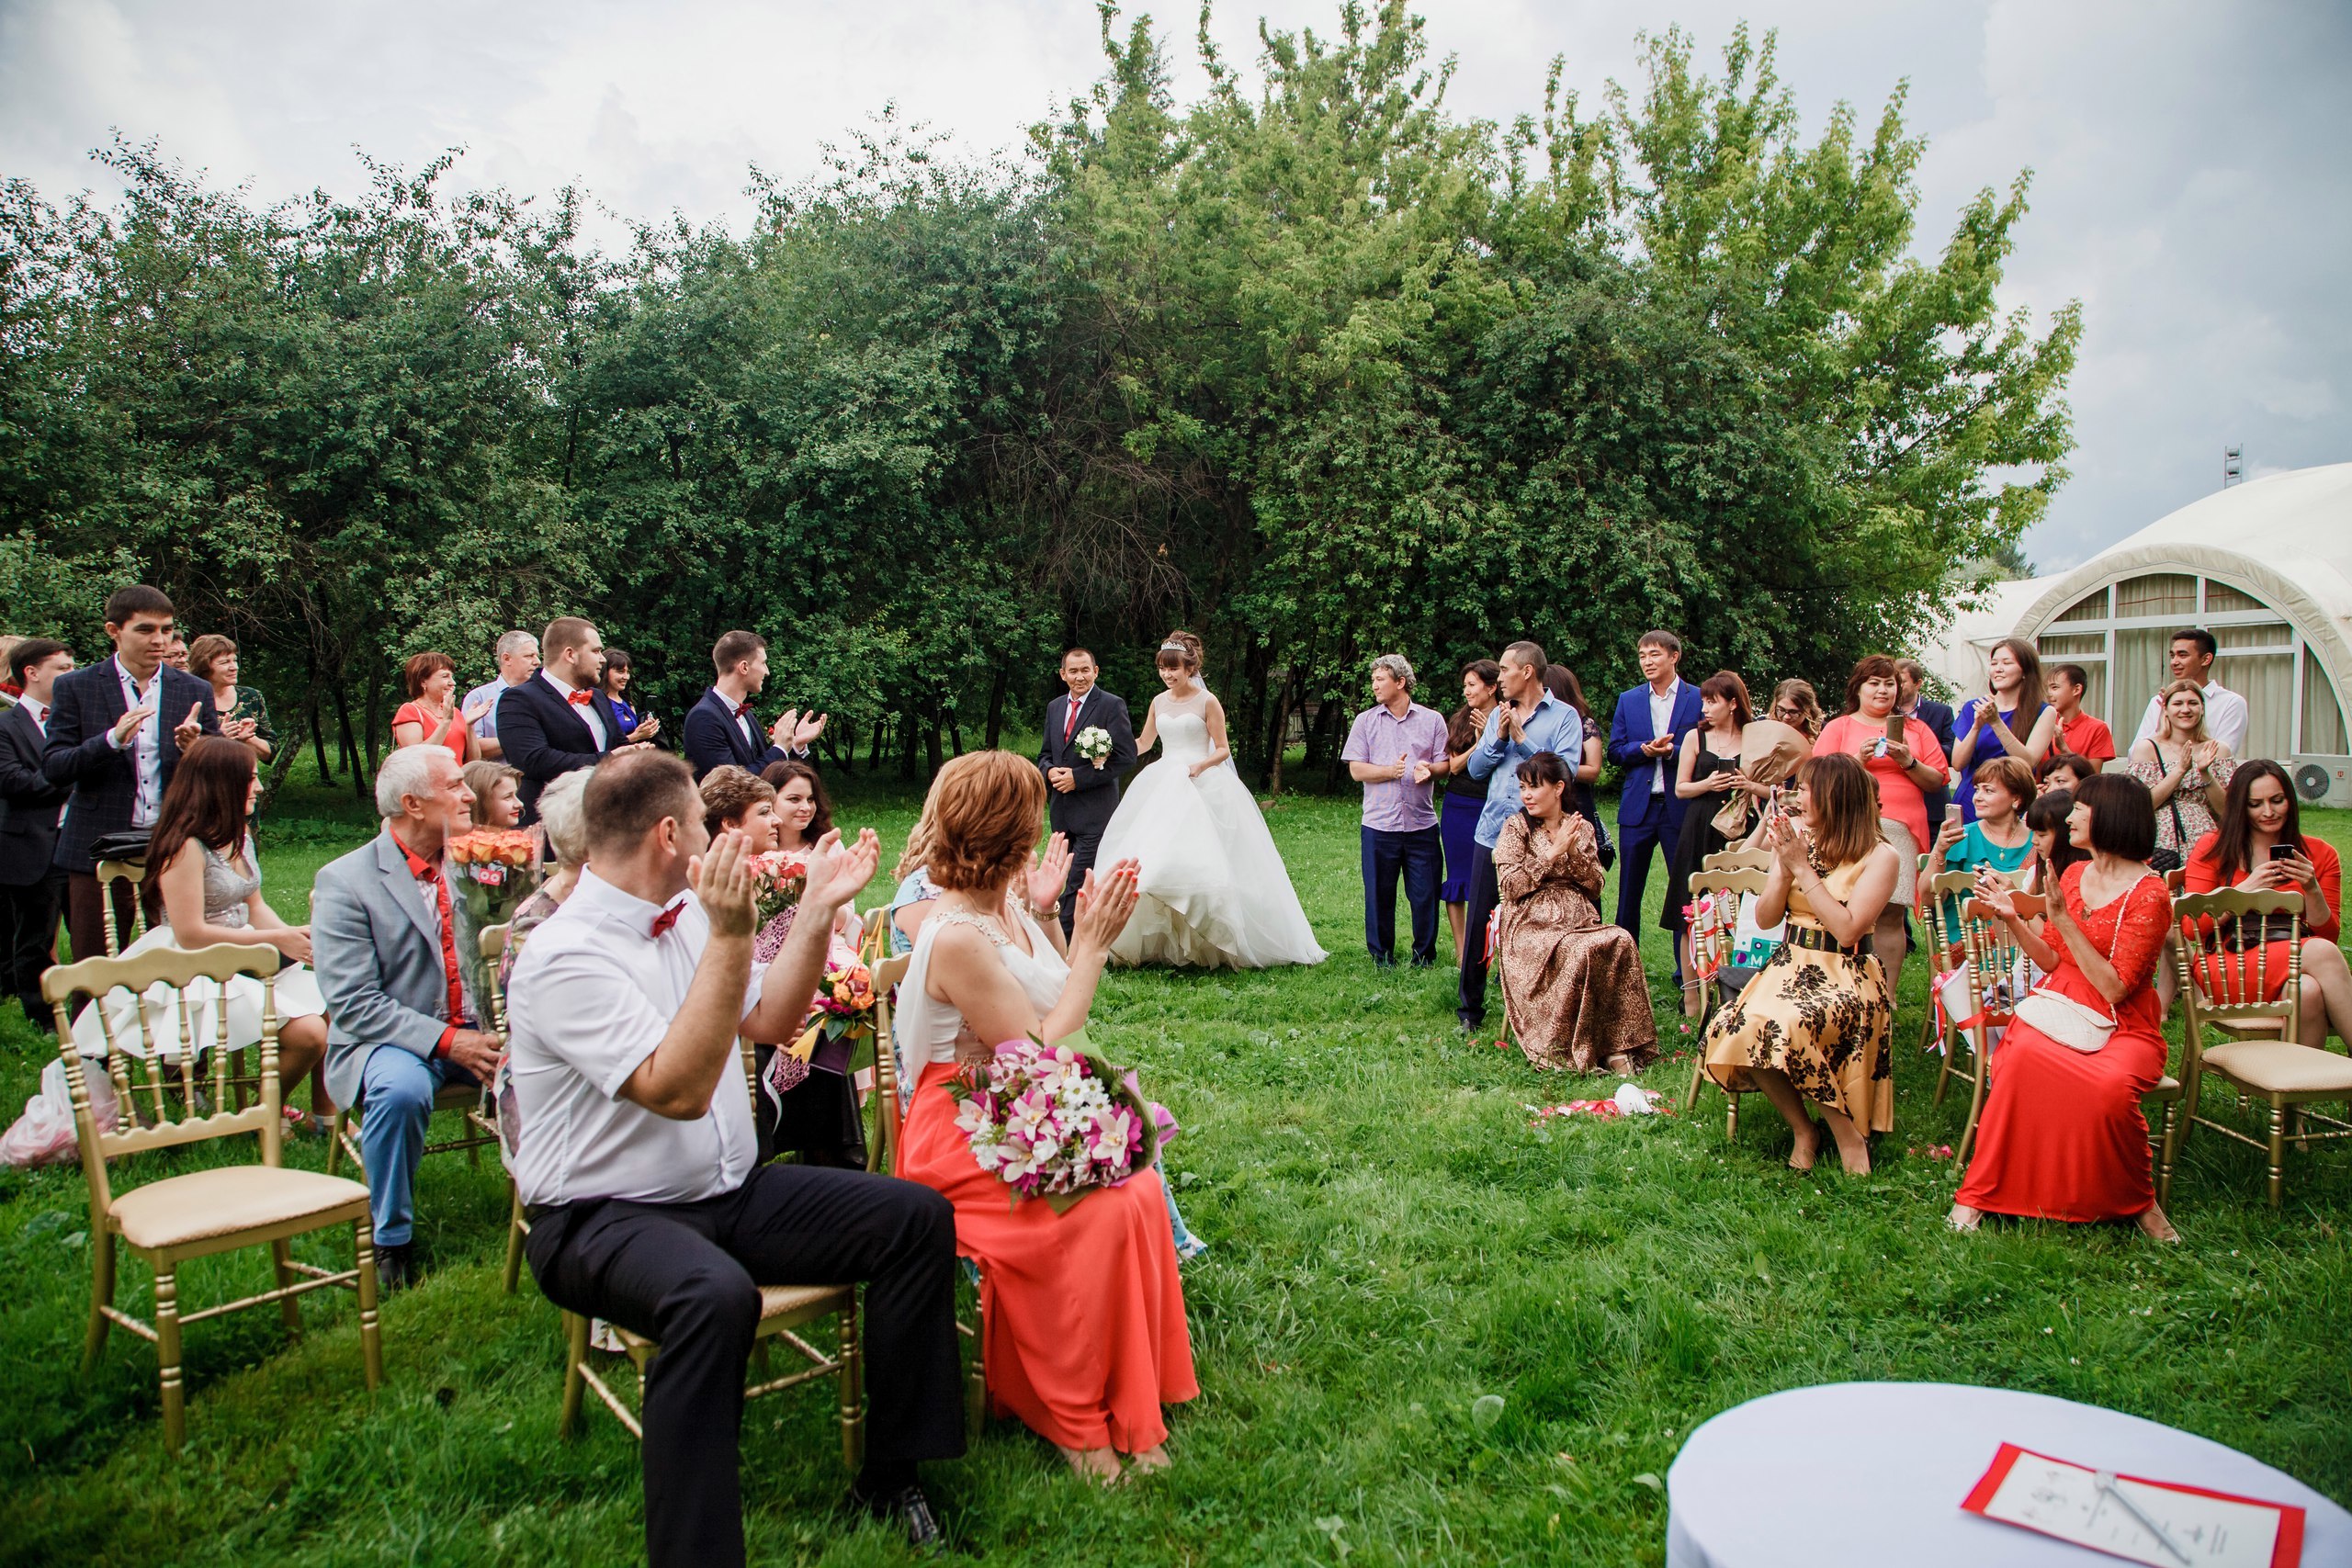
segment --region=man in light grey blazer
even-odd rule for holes
[[[314,884],[311,922],[314,964],[330,1016],[326,1066],[328,1089],[337,1104],[363,1108],[360,1142],[371,1199],[379,1279],[389,1290],[413,1280],[413,1182],[435,1093],[447,1083],[488,1082],[501,1056],[499,1037],[473,1027],[458,959],[452,898],[443,866],[445,840],[467,828],[471,796],[454,757],[446,747],[421,744],[395,750],[385,761],[375,787],[383,830],[368,844],[323,866]]]

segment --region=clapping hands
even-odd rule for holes
[[[1107,951],[1124,929],[1139,900],[1139,861],[1130,856],[1114,863],[1105,874],[1098,868],[1091,869],[1078,893],[1072,933],[1072,945],[1089,944]]]
[[[713,938],[749,938],[755,924],[754,882],[746,836],[738,829],[727,829],[716,834],[705,854],[689,861],[687,878],[708,919]],[[815,884],[815,862],[812,856],[809,886]],[[827,841],[838,842],[838,834],[828,834]]]
[[[855,840],[845,845],[838,829],[821,836],[808,860],[803,901],[835,909],[851,901],[871,881],[878,867],[880,851],[878,835],[871,828],[860,829]]]
[[[1026,875],[1025,894],[1031,910],[1041,917],[1052,913],[1057,907],[1067,885],[1069,869],[1072,859],[1067,834],[1056,831],[1051,837],[1042,856],[1035,856]]]

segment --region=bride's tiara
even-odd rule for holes
[[[1164,652],[1171,651],[1189,655],[1190,649],[1184,644],[1171,640],[1164,642],[1160,647],[1159,651]]]

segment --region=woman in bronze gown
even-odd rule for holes
[[[1603,878],[1591,826],[1564,801],[1574,773],[1569,763],[1548,750],[1530,757],[1518,773],[1523,810],[1506,822],[1494,852],[1499,902],[1494,961],[1501,975],[1509,1026],[1531,1062],[1538,1067],[1632,1075],[1656,1057],[1656,1028],[1634,936],[1601,919],[1598,901]]]

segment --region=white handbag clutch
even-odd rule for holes
[[[2046,987],[2038,987],[2020,1000],[2013,1016],[2061,1044],[2086,1055],[2102,1050],[2118,1025],[2116,1018]],[[2119,910],[2116,928],[2107,956],[2111,965],[2127,907]],[[2135,883],[2121,897],[2127,901],[2141,884]],[[2061,897],[2064,890],[2052,890]]]

